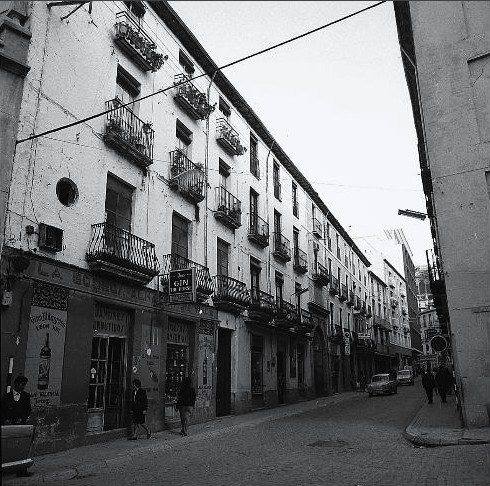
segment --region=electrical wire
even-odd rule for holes
[[[123,103],[114,108],[89,116],[77,121],[36,134],[30,136],[16,141],[16,145],[26,141],[33,140],[40,137],[84,123],[122,108],[165,92],[169,90],[199,78],[206,76],[206,72],[183,80],[139,98],[132,100],[127,103]],[[367,11],[380,5],[387,2],[383,0],[374,4],[337,19],[321,26],[303,33],[299,35],[268,47],[256,52],[243,57],[217,68],[220,71],[282,46],[305,37]]]

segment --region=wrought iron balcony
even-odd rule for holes
[[[309,311],[313,314],[315,314],[323,317],[327,317],[329,314],[329,310],[319,302],[313,301],[309,301],[308,304]]]
[[[268,247],[269,243],[269,224],[255,213],[250,213],[250,224],[248,236],[248,239],[262,248]]]
[[[205,197],[205,175],[201,166],[193,163],[179,148],[170,153],[170,163],[169,186],[181,193],[184,198],[195,204],[201,202]]]
[[[139,118],[127,107],[123,107],[120,99],[116,98],[106,102],[106,109],[111,111],[106,116],[105,132],[103,138],[106,143],[134,163],[145,170],[150,165],[153,163],[153,149],[154,131],[151,127],[151,123],[145,123]]]
[[[327,268],[318,262],[312,262],[312,267],[311,272],[313,281],[319,286],[327,286],[330,280],[330,276]]]
[[[245,153],[246,149],[242,144],[241,146],[240,138],[238,133],[229,123],[225,118],[218,118],[217,121],[217,141],[222,147],[225,151],[231,155],[241,155]]]
[[[159,273],[159,264],[156,256],[154,244],[149,242],[113,225],[106,223],[93,224],[91,238],[86,257],[89,267],[94,273],[105,274],[140,284],[147,284]]]
[[[215,218],[219,220],[224,224],[232,229],[238,229],[241,225],[241,202],[223,187],[216,187],[216,207]]]
[[[390,328],[390,324],[388,320],[379,316],[374,316],[373,323],[374,326],[377,327],[383,328],[387,330],[391,329]]]
[[[398,300],[394,298],[390,298],[390,303],[392,308],[396,308],[398,305]]]
[[[330,278],[330,282],[329,291],[331,295],[335,295],[339,294],[339,283],[338,278],[332,275]]]
[[[345,284],[341,284],[340,287],[339,299],[342,303],[343,302],[347,301],[348,297],[348,292],[347,285]]]
[[[365,315],[367,311],[367,307],[365,302],[363,301],[361,301],[361,306],[360,313],[364,315]]]
[[[351,307],[354,306],[355,302],[355,295],[353,291],[351,290],[349,290],[348,297],[347,303],[346,301],[347,306]]]
[[[274,243],[273,254],[276,259],[281,262],[285,263],[291,260],[291,256],[290,241],[280,233],[274,232]]]
[[[168,292],[169,272],[175,270],[181,270],[195,268],[196,280],[196,301],[203,302],[208,299],[210,295],[214,292],[214,282],[210,275],[209,268],[205,266],[181,256],[177,254],[169,254],[164,256],[162,268],[162,273],[161,282],[164,294],[168,296]]]
[[[300,313],[301,321],[301,327],[303,327],[307,329],[307,330],[311,330],[314,326],[313,318],[311,313],[309,310],[305,309],[301,309]]]
[[[144,71],[150,71],[154,72],[160,69],[164,62],[168,57],[156,51],[156,45],[148,34],[131,17],[126,11],[116,13],[116,22],[114,28],[114,42]]]
[[[249,317],[259,320],[264,318],[267,322],[271,320],[275,314],[277,310],[276,303],[274,297],[270,294],[260,290],[256,288],[251,288],[251,302],[249,308]]]
[[[319,238],[320,238],[323,236],[322,225],[320,221],[317,218],[313,217],[313,234]]]
[[[281,299],[281,300],[276,301],[277,312],[276,313],[275,322],[279,327],[286,328],[290,330],[294,330],[296,326],[300,325],[301,321],[300,314],[297,308],[292,304]]]
[[[251,297],[245,283],[227,276],[221,275],[216,275],[214,278],[214,288],[215,290],[212,298],[214,306],[219,309],[238,314],[251,304]]]
[[[181,73],[174,76],[174,83],[176,86],[176,92],[174,98],[177,104],[192,118],[196,120],[202,120],[208,118],[210,114],[214,111],[214,106],[211,106],[208,102],[206,94],[202,92],[189,80],[189,76]]]
[[[296,248],[294,252],[293,268],[297,273],[302,274],[306,273],[307,271],[308,264],[307,263],[307,256],[306,252],[303,251],[298,248]]]

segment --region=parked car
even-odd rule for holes
[[[31,456],[33,439],[34,439],[34,425],[2,425],[1,430],[2,472],[10,472],[25,473],[29,467],[33,465],[33,460]]]
[[[377,374],[373,376],[371,382],[368,384],[366,389],[370,397],[374,395],[381,394],[390,394],[397,393],[397,380],[390,378],[390,374],[386,373],[387,374]]]
[[[399,370],[397,373],[397,380],[399,385],[414,385],[414,375],[412,370],[408,369],[402,369],[404,370]]]

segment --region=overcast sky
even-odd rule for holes
[[[417,145],[410,103],[401,60],[392,2],[387,3],[319,32],[225,70],[226,75],[245,98],[289,156],[310,181],[343,226],[356,241],[369,254],[373,255],[377,240],[384,238],[383,229],[402,228],[411,247],[415,264],[425,264],[425,249],[432,247],[428,222],[397,216],[398,208],[426,211],[417,152]],[[219,66],[223,64],[331,21],[376,2],[290,2],[172,1],[171,4]]]

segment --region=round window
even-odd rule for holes
[[[59,200],[63,205],[67,206],[71,206],[77,201],[78,197],[78,189],[75,183],[71,179],[65,178],[61,178],[58,182],[56,186],[56,190],[57,196]]]

